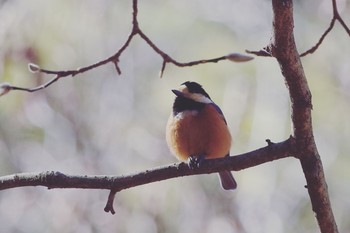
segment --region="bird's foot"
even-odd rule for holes
[[[189,163],[188,161],[189,166],[191,169],[195,169],[199,167],[201,163],[205,160],[205,155],[203,154],[196,156],[195,155],[191,155],[189,158]]]

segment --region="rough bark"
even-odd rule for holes
[[[304,173],[307,185],[307,189],[311,200],[313,210],[315,213],[320,229],[322,233],[338,232],[336,223],[333,215],[322,164],[316,145],[313,134],[312,123],[312,117],[311,113],[312,109],[311,93],[304,73],[302,64],[296,46],[293,33],[294,29],[293,14],[293,0],[272,0],[274,16],[273,27],[274,32],[271,47],[272,54],[278,61],[287,86],[288,87],[291,101],[293,129],[296,143],[297,156],[299,159]]]

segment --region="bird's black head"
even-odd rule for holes
[[[192,94],[196,93],[201,94],[210,99],[210,97],[207,92],[203,89],[201,85],[196,82],[187,81],[183,83],[180,85],[185,85],[187,88],[189,93],[194,93]]]
[[[213,103],[210,98],[210,97],[207,92],[203,89],[201,85],[195,82],[192,82],[189,81],[182,83],[179,89],[175,89],[171,91],[176,95],[175,101],[173,107],[173,111],[174,115],[175,115],[180,112],[187,110],[201,110],[205,105],[206,104]]]

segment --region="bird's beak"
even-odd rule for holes
[[[179,97],[183,97],[184,95],[184,93],[178,90],[174,89],[172,91],[175,95]]]

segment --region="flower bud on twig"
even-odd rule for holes
[[[7,94],[12,88],[12,86],[8,83],[2,83],[0,86],[0,96]]]
[[[28,66],[29,71],[33,73],[37,73],[41,71],[41,69],[37,64],[29,63]]]
[[[231,53],[225,56],[226,58],[227,59],[234,62],[246,62],[251,60],[254,59],[252,56],[245,55],[238,53]]]

